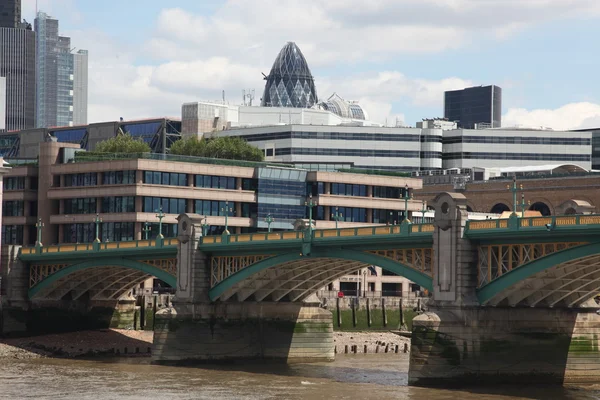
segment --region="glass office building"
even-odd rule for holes
[[[317,95],[314,81],[308,66],[306,60],[298,46],[293,42],[288,42],[279,53],[266,80],[265,88],[261,103],[261,106],[274,107],[284,107],[309,108],[317,103]]]
[[[494,85],[474,87],[459,90],[445,92],[444,117],[449,120],[457,122],[459,128],[469,129],[486,128],[490,127],[495,128],[501,127],[502,91],[500,87]]]
[[[4,0],[0,2],[0,27],[9,28],[17,28],[21,21],[21,0]]]

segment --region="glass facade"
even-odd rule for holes
[[[288,42],[283,48],[275,60],[270,72],[266,79],[265,88],[262,99],[261,106],[265,107],[281,107],[310,108],[317,103],[317,94],[313,78],[304,56],[296,44],[292,42]]]
[[[491,86],[467,88],[462,90],[449,91],[445,92],[444,117],[452,121],[458,122],[458,128],[474,129],[476,124],[486,124],[491,127],[501,127],[501,110],[502,92],[500,87],[492,85]]]
[[[338,183],[331,183],[331,194],[334,195],[354,196],[367,197],[367,189],[366,185],[361,185]]]
[[[64,200],[64,214],[95,214],[97,211],[97,198],[77,198],[75,199],[68,199]]]
[[[172,224],[162,223],[162,233],[163,237],[168,238],[176,237],[178,233],[178,224]],[[147,224],[148,229],[151,229],[148,233],[148,239],[157,239],[159,232],[159,224],[157,223]],[[142,232],[142,239],[146,238],[145,232]],[[142,229],[146,229],[146,224],[142,224]]]
[[[187,186],[187,174],[179,173],[173,173],[154,171],[144,171],[144,183],[151,184],[161,185],[182,186]]]
[[[206,216],[226,216],[226,201],[197,200],[195,199],[194,209],[196,214],[200,214]],[[229,212],[228,216],[236,216],[236,203],[228,202],[228,208],[232,210]]]
[[[102,213],[128,213],[135,212],[135,198],[132,196],[125,196],[123,197],[104,197],[102,200]]]
[[[186,199],[169,198],[149,197],[143,197],[143,212],[157,212],[162,205],[162,211],[167,214],[181,214],[186,212]]]
[[[134,170],[129,170],[127,171],[113,171],[105,172],[101,175],[103,176],[102,180],[103,184],[107,185],[122,184],[135,184],[135,175],[136,175]]]
[[[306,171],[281,168],[275,168],[267,167],[258,169],[258,188],[257,195],[258,203],[257,224],[258,228],[267,228],[267,224],[263,221],[269,213],[276,221],[271,226],[276,229],[292,229],[294,222],[298,219],[307,218],[308,212],[307,208],[305,204],[307,197]]]

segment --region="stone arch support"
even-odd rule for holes
[[[557,215],[585,214],[590,214],[594,212],[595,206],[584,200],[571,199],[562,203],[558,206],[556,208]]]

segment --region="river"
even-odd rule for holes
[[[0,399],[91,399],[95,400],[136,399],[320,399],[425,399],[429,400],[470,399],[600,399],[600,388],[520,387],[504,386],[465,390],[427,389],[407,386],[408,361],[406,357],[395,355],[340,356],[334,363],[304,364],[287,366],[279,365],[204,367],[170,367],[150,365],[148,358],[98,361],[55,359],[47,358],[16,361],[5,359],[0,363]]]

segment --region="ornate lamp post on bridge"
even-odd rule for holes
[[[101,222],[102,224],[102,218],[99,217],[99,214],[96,214],[96,216],[94,220],[93,221],[95,224],[95,241],[96,243],[100,243],[99,232],[99,227]]]
[[[44,227],[44,223],[43,223],[41,218],[39,218],[37,224],[36,222],[35,226],[37,230],[37,240],[35,246],[39,248],[40,248],[43,246],[42,241],[42,228]]]
[[[145,236],[145,240],[148,240],[149,233],[151,230],[149,222],[145,222],[144,224],[144,228],[141,230],[144,232]]]
[[[514,175],[513,180],[512,189],[510,185],[507,185],[507,189],[511,191],[513,195],[513,207],[512,209],[513,211],[511,215],[517,215],[516,211],[517,209],[517,193],[520,187],[520,190],[523,190],[523,185],[517,186],[516,177]]]
[[[223,233],[223,235],[229,235],[230,233],[228,230],[228,218],[229,214],[232,210],[233,209],[229,207],[228,202],[227,200],[225,203],[225,207],[223,208],[221,208],[221,212],[224,212],[225,214],[225,229]]]
[[[312,192],[309,196],[308,201],[305,202],[305,207],[306,205],[309,209],[309,231],[312,237],[313,226],[312,225],[312,211],[313,207],[317,206],[317,202],[315,201],[313,201]]]
[[[408,200],[412,198],[409,193],[409,188],[407,183],[405,186],[405,191],[403,197],[405,203],[404,212],[404,221],[403,219],[402,223],[411,223],[411,222],[408,217]]]
[[[338,212],[339,208],[337,206],[335,209],[335,214],[331,213],[331,218],[335,221],[335,225],[336,231],[338,228],[338,222],[342,220],[343,220],[343,214]]]
[[[423,200],[422,203],[422,208],[421,212],[422,214],[422,218],[421,223],[425,223],[425,214],[427,210],[426,201]]]
[[[526,207],[525,196],[523,192],[521,195],[521,217],[524,218],[525,214],[525,205]],[[527,205],[530,205],[531,203],[531,201],[529,201],[528,200]],[[521,187],[522,189],[522,184]]]
[[[207,221],[207,216],[204,216],[202,220],[201,227],[202,225],[202,232],[203,236],[207,236],[209,228],[210,227]]]
[[[268,226],[268,233],[272,232],[271,231],[271,222],[272,224],[275,220],[270,213],[266,215],[265,221]]]
[[[159,239],[163,239],[162,228],[162,221],[165,216],[164,212],[163,214],[162,204],[159,208],[158,212],[156,215],[156,216],[159,220],[159,233],[157,237]]]

